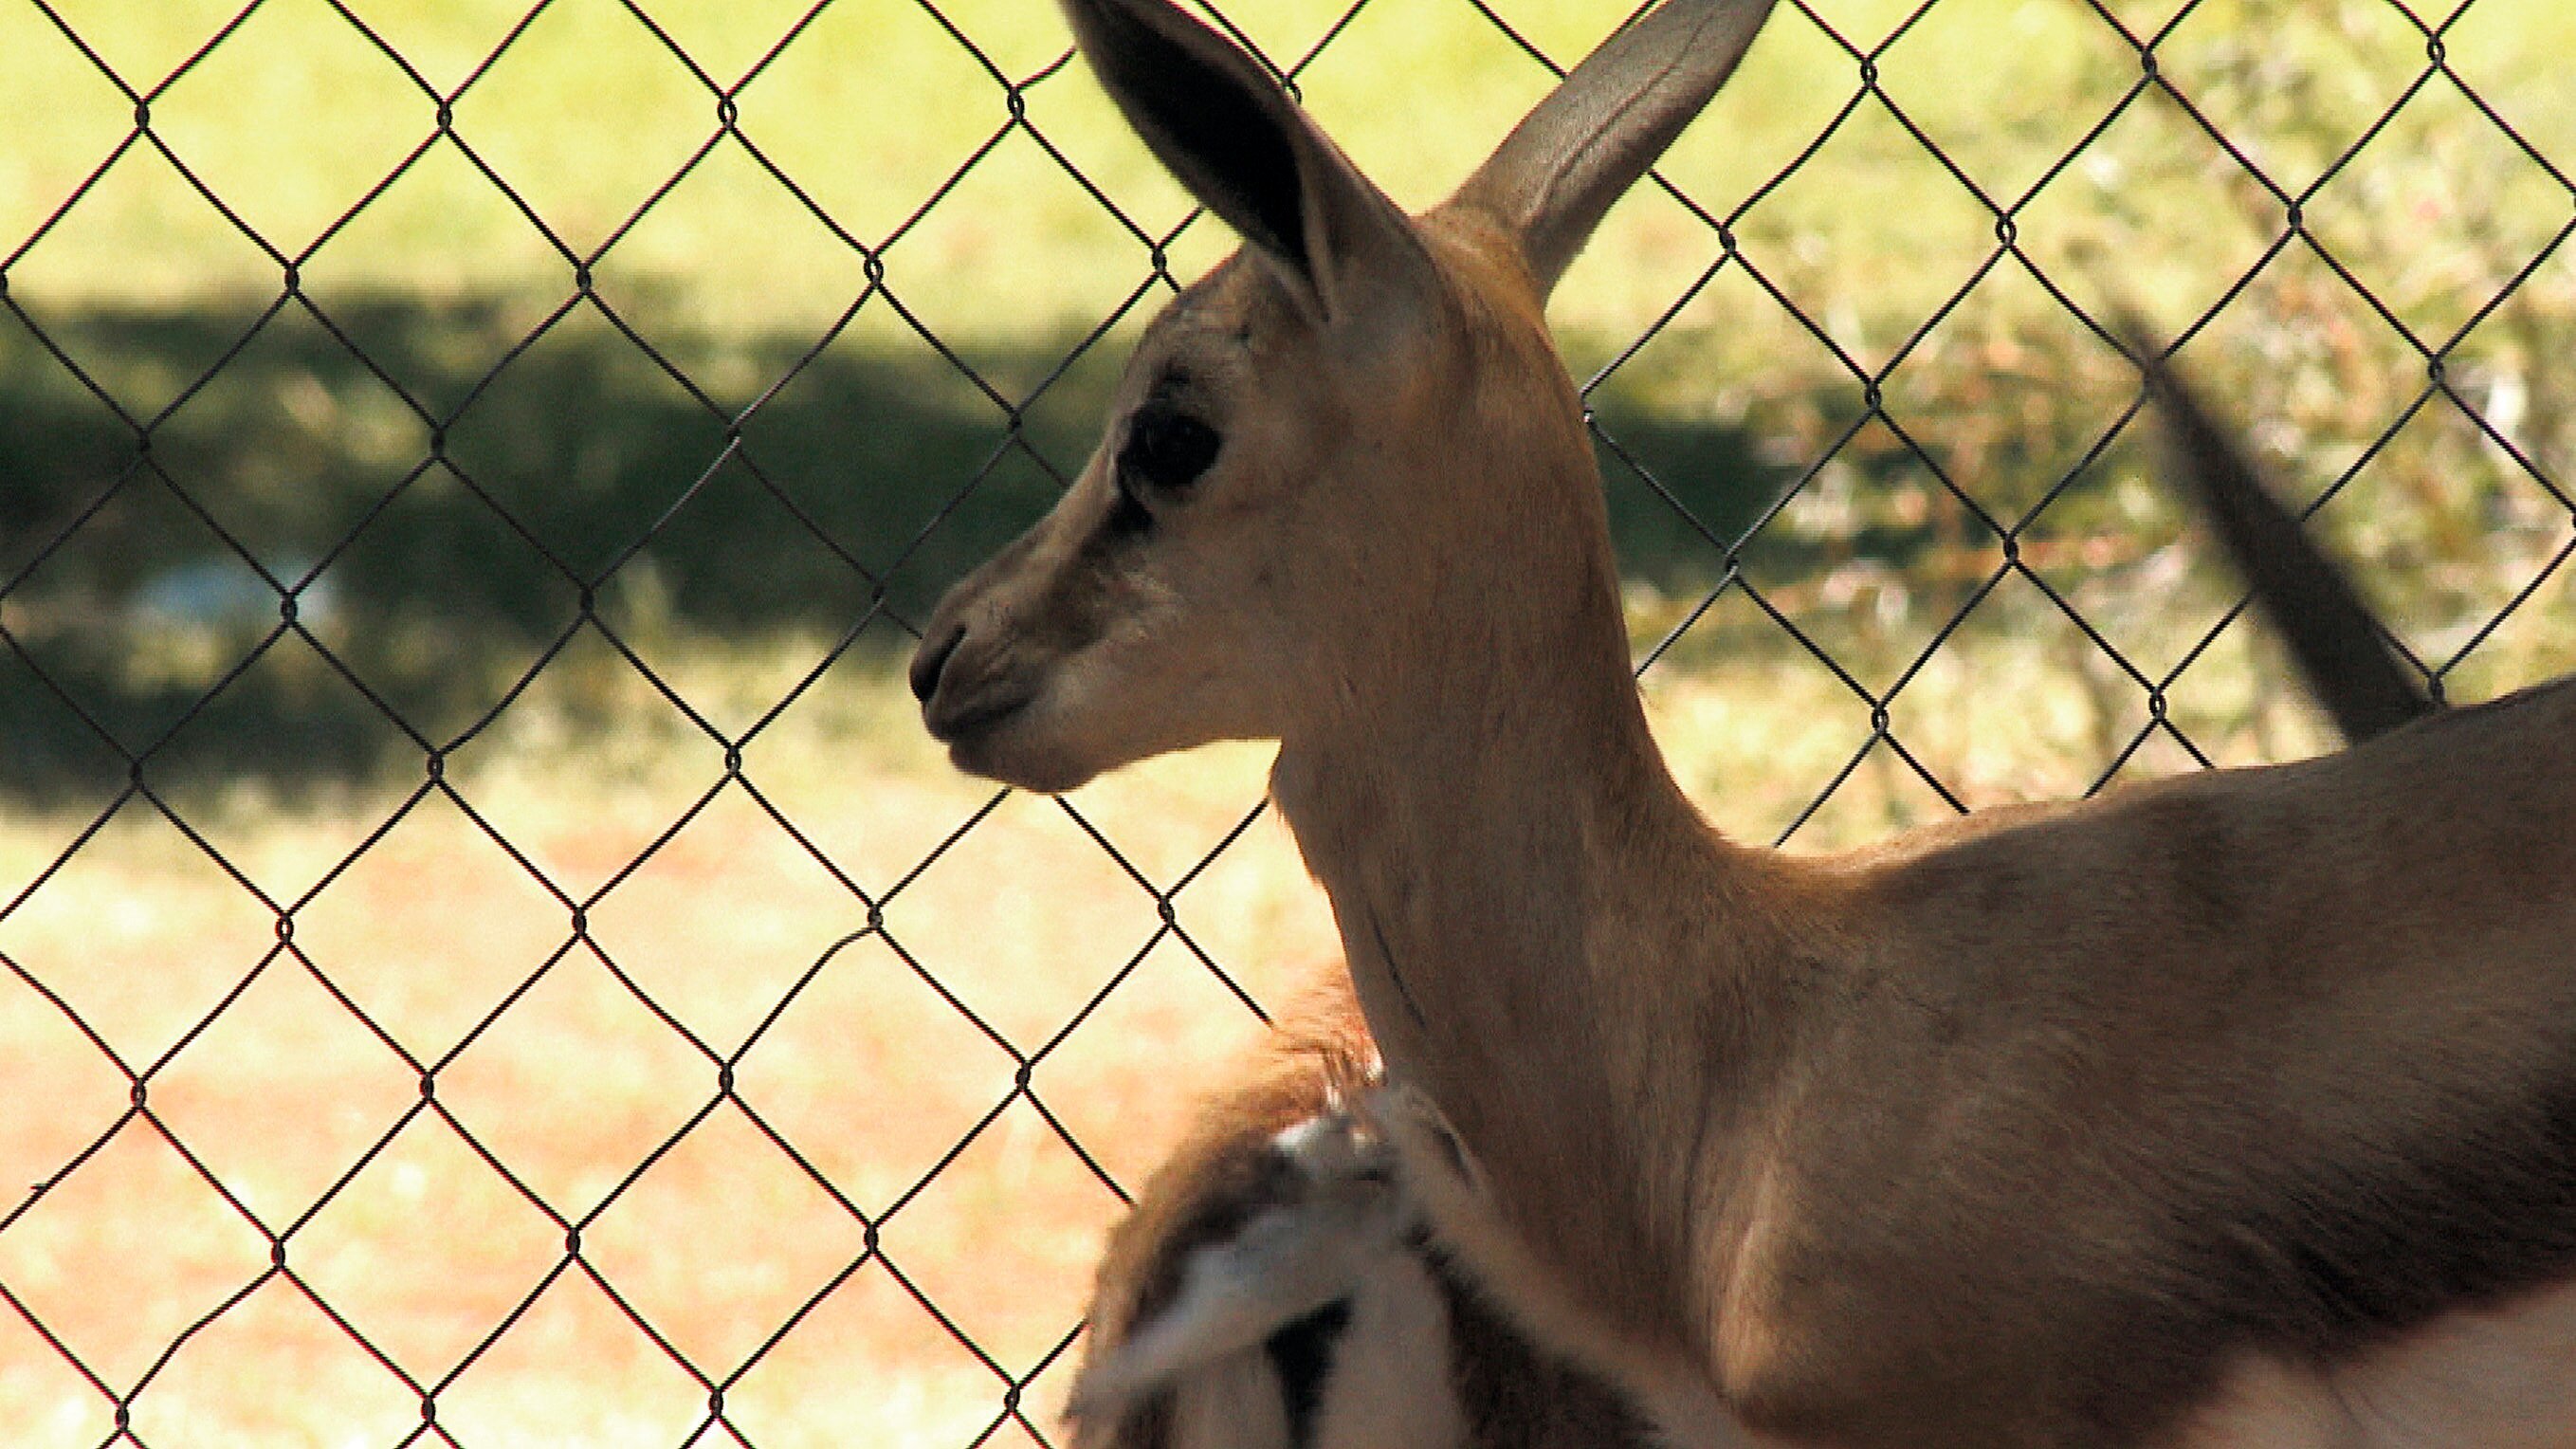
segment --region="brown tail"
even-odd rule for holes
[[[2350,743],[2366,740],[2438,711],[2420,676],[2391,652],[2381,627],[2343,572],[2307,533],[2298,514],[2277,499],[2231,434],[2169,364],[2166,351],[2132,319],[2124,327],[2171,441],[2175,463],[2241,574],[2259,611],[2284,642],[2308,688]]]

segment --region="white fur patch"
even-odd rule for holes
[[[1088,1368],[1073,1394],[1071,1410],[1080,1417],[1119,1412],[1205,1366],[1260,1347],[1276,1331],[1345,1298],[1403,1253],[1403,1219],[1392,1185],[1372,1184],[1373,1192],[1346,1192],[1314,1202],[1262,1213],[1233,1240],[1198,1250],[1188,1261],[1181,1289],[1167,1310],[1137,1327],[1124,1344]]]
[[[2494,1311],[2454,1313],[2391,1346],[2326,1372],[2299,1370],[2268,1362],[2248,1363],[2233,1376],[2225,1393],[2174,1442],[2171,1449],[2576,1449],[2576,1283],[2529,1295]]]
[[[1336,1345],[1310,1449],[1448,1449],[1464,1442],[1467,1422],[1454,1388],[1448,1307],[1444,1292],[1418,1256],[1410,1252],[1389,1257],[1354,1296],[1351,1319]]]
[[[1351,1317],[1334,1344],[1307,1440],[1292,1442],[1283,1386],[1267,1353],[1259,1345],[1189,1367],[1164,1386],[1173,1394],[1171,1449],[1461,1449],[1467,1426],[1452,1384],[1448,1311],[1441,1288],[1416,1256],[1391,1255],[1351,1296]]]

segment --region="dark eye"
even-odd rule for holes
[[[1122,487],[1170,493],[1184,492],[1213,464],[1223,445],[1221,434],[1200,419],[1171,407],[1149,404],[1131,416],[1127,438],[1117,462]]]

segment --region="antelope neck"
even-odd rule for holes
[[[1481,621],[1472,648],[1433,636],[1406,669],[1373,671],[1374,687],[1339,690],[1344,707],[1283,742],[1273,793],[1309,864],[1329,894],[1369,1020],[1398,1071],[1418,1075],[1473,1142],[1484,1120],[1527,1130],[1531,1104],[1498,1097],[1537,1076],[1553,1094],[1573,1079],[1617,1076],[1620,1044],[1636,1038],[1618,1018],[1636,1006],[1647,963],[1603,955],[1672,942],[1679,917],[1707,920],[1732,856],[1679,791],[1649,733],[1629,668],[1613,588],[1605,579],[1570,611],[1529,611],[1524,629]],[[1533,1035],[1552,1043],[1563,1064],[1530,1062]]]
[[[1652,1119],[1706,1100],[1746,1057],[1745,993],[1716,965],[1738,858],[1679,793],[1646,729],[1613,599],[1533,650],[1498,641],[1486,667],[1429,671],[1313,733],[1283,741],[1273,792],[1308,862],[1331,898],[1358,995],[1394,1080],[1425,1090],[1463,1146],[1462,1164],[1525,1247],[1600,1318],[1645,1341],[1697,1342],[1707,1321],[1708,1285],[1679,1279],[1668,1266],[1688,1261],[1704,1230],[1701,1149],[1719,1144],[1657,1135]]]

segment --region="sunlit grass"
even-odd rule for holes
[[[1096,321],[1148,273],[1148,251],[1189,209],[1079,68],[1052,70],[1069,43],[1055,6],[1011,0],[854,0],[826,7],[671,0],[645,7],[669,43],[612,0],[560,0],[543,7],[487,70],[481,62],[528,14],[519,0],[383,0],[357,8],[373,40],[318,0],[267,0],[164,90],[161,83],[238,13],[234,4],[68,5],[58,11],[124,85],[151,96],[151,142],[134,143],[134,104],[35,7],[0,13],[0,255],[28,237],[120,147],[128,148],[48,240],[11,266],[16,295],[58,304],[276,290],[275,253],[300,260],[307,292],[567,290],[574,257],[597,264],[603,295],[633,302],[649,291],[700,320],[747,331],[819,328],[865,286],[857,245],[885,249],[887,285],[942,331],[997,334]],[[1815,9],[1841,38],[1790,12],[1665,170],[1705,205],[1727,212],[1802,152],[1862,90],[1849,45],[1876,52],[1887,97],[1960,168],[1951,176],[1872,99],[1800,174],[1743,220],[1747,250],[1812,301],[1867,280],[1908,293],[1891,260],[1933,264],[1933,296],[1960,283],[1993,221],[1970,188],[2011,207],[2118,104],[2138,73],[2134,53],[2089,7],[2066,0],[1951,0],[1894,34],[1915,7],[1883,0],[1834,0]],[[2303,190],[2424,68],[2424,41],[2394,6],[2231,0],[2201,6],[2160,45],[2161,68],[2291,191]],[[1304,99],[1358,160],[1410,206],[1437,201],[1548,83],[1548,73],[1471,7],[1442,0],[1372,0],[1300,75]],[[2447,66],[2546,154],[2576,148],[2576,105],[2555,62],[2576,43],[2576,15],[2548,0],[2481,0],[2445,32]],[[1714,238],[1663,196],[1631,200],[1570,285],[1560,320],[1625,333],[1715,257]],[[2051,264],[2145,204],[2141,179],[2210,145],[2149,105],[2024,219],[2025,246]],[[1269,0],[1230,8],[1277,62],[1294,65],[1345,19],[1344,0]],[[1496,9],[1560,64],[1579,56],[1631,7],[1518,2]],[[1231,242],[1209,223],[1183,235],[1173,270],[1192,276]],[[2331,236],[2331,213],[2387,203],[2329,192],[2316,209]],[[2192,218],[2148,215],[2149,230],[2188,244]],[[159,146],[222,199],[235,220],[196,194]],[[2439,79],[2420,110],[2457,110],[2459,95]],[[2128,257],[2178,281],[2188,257]],[[452,138],[436,140],[439,96],[454,96]],[[981,151],[954,198],[916,216]],[[1884,295],[1850,320],[1902,320]],[[2160,24],[2157,6],[2118,10],[2133,27]],[[1073,170],[1111,200],[1136,231],[1106,213]],[[734,131],[719,127],[718,91],[732,94]],[[678,180],[629,232],[638,207]]]

